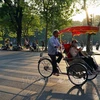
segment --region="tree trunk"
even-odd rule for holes
[[[20,45],[21,47],[21,41],[22,29],[22,15],[23,17],[22,11],[22,7],[20,7],[19,10],[19,15],[17,19],[16,18],[18,27],[17,30],[17,46],[19,46]]]
[[[13,24],[16,30],[16,34],[17,34],[17,46],[21,45],[21,35],[22,35],[22,17],[23,17],[23,12],[22,12],[23,8],[22,8],[20,3],[22,0],[18,0],[15,2],[15,0],[14,1],[13,3],[15,4],[14,6],[15,6],[15,8],[13,6],[12,2],[9,2],[8,0],[4,0],[5,4],[7,4],[10,9],[11,12],[9,12],[10,18],[11,18],[12,24]],[[24,3],[24,0],[23,0],[23,3]],[[17,8],[15,9],[15,8]],[[14,8],[14,9],[13,9]]]
[[[92,24],[91,22],[91,25],[90,25],[88,12],[86,6],[86,0],[84,0],[84,8],[86,15],[87,21],[87,25],[91,26]],[[90,52],[90,46],[91,34],[88,34],[87,39],[87,43],[86,50],[89,54]]]
[[[86,50],[89,54],[91,51],[90,46],[91,34],[88,34],[87,39],[87,45]]]
[[[47,51],[47,41],[48,29],[48,13],[46,11],[46,27],[45,40],[45,51]]]
[[[46,24],[46,28],[45,39],[45,51],[47,51],[47,37],[48,31],[47,33],[48,27],[48,23]]]
[[[87,40],[87,45],[86,49],[87,53],[90,53],[91,52],[90,47],[91,34],[88,33]],[[86,11],[87,23],[88,26],[91,26],[93,24],[91,23],[90,25],[89,18],[89,17],[87,9],[84,11]]]
[[[21,37],[22,31],[21,33],[21,29],[20,27],[17,31],[17,46],[19,46],[20,45],[21,47]]]

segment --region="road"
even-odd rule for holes
[[[0,100],[100,100],[100,75],[97,76],[93,81],[89,81],[81,87],[77,87],[75,86],[69,81],[67,76],[65,75],[56,76],[52,76],[48,79],[43,79],[38,72],[37,66],[39,58],[39,52],[34,52],[8,51],[0,51]],[[59,66],[60,66],[61,70],[65,72],[66,68],[65,67],[66,65],[64,61],[62,60]],[[96,59],[98,64],[100,65],[100,56],[96,54],[95,59]]]

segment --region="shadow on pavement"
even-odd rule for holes
[[[35,97],[37,98],[33,100],[39,100],[38,99],[41,95],[48,81],[47,77],[46,79],[42,78],[41,78],[35,81],[30,84],[17,94],[15,95],[14,93],[15,96],[11,99],[9,100],[14,100],[18,97],[16,96],[20,96],[24,98],[21,100],[32,100],[31,98],[35,96]],[[36,97],[37,93],[30,95],[32,94],[28,94],[25,96],[19,94],[33,85],[33,84],[41,80],[41,79],[45,80],[45,83],[43,87],[37,97]]]
[[[53,92],[53,90],[48,91],[44,91],[40,98],[37,99],[40,100],[80,100],[82,96],[83,94],[84,96],[84,91],[81,87],[75,86],[73,86],[68,92],[64,94],[65,93],[60,93],[60,90],[59,93]],[[73,94],[72,95],[72,93],[73,93]]]
[[[43,79],[45,80],[45,83],[38,95],[35,100],[40,100],[38,99],[42,97],[41,96],[43,93],[46,86],[48,82],[48,78]],[[42,98],[41,100],[43,100]]]
[[[95,95],[95,94],[87,92],[88,91],[85,91],[89,89],[87,86],[85,90],[85,88],[83,85],[84,88],[83,88],[80,86],[74,86],[70,89],[69,89],[67,93],[61,93],[60,91],[58,92],[54,92],[52,89],[48,91],[44,91],[41,95],[42,96],[40,96],[35,100],[94,100],[93,95]],[[97,96],[98,99],[94,99],[96,100],[100,100],[100,95],[98,89],[95,84],[91,81],[90,81],[86,83],[92,84],[91,85],[92,88],[89,90],[92,91],[90,90],[94,88],[96,92]]]
[[[95,100],[93,99],[97,100],[100,100],[100,96],[98,84],[93,83],[96,81],[92,82],[94,81],[88,81],[86,85],[86,94],[85,92],[86,96],[92,97],[89,99],[91,100]],[[86,98],[86,100],[87,100],[87,99]]]

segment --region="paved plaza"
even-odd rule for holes
[[[48,79],[43,79],[38,72],[38,66],[37,68],[40,52],[34,52],[16,51],[0,51],[0,100],[100,100],[100,75],[97,76],[93,81],[89,81],[81,87],[77,87],[72,84],[68,79],[67,75],[53,76],[52,76]],[[64,61],[62,60],[59,66],[62,70],[62,71],[66,72],[66,65]],[[100,55],[96,55],[94,56],[98,64],[100,65]],[[97,51],[98,53],[100,52],[98,51]]]

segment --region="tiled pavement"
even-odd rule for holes
[[[75,86],[68,80],[67,75],[61,75],[57,77],[58,76],[52,76],[48,79],[45,79],[45,80],[39,75],[37,67],[39,57],[39,53],[37,52],[29,52],[11,51],[0,51],[0,100],[100,100],[100,77],[98,74],[97,78],[92,81],[88,82],[84,85],[81,87],[77,87]],[[59,66],[60,66],[62,71],[66,72],[66,68],[65,67],[66,65],[63,60],[62,61]],[[99,58],[100,59],[99,55],[98,55],[94,57],[96,58],[98,64],[100,64]]]

